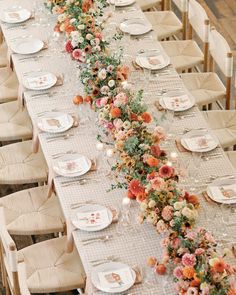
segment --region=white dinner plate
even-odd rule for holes
[[[56,84],[57,80],[57,78],[55,74],[48,72],[31,72],[30,75],[25,76],[23,80],[23,84],[25,88],[32,90],[44,90],[48,89],[52,87]]]
[[[160,98],[159,103],[163,108],[177,112],[181,111],[185,111],[193,107],[195,103],[195,101],[193,97],[191,96],[187,96],[189,95],[182,91],[170,91],[168,92]]]
[[[152,70],[159,70],[164,68],[170,64],[170,58],[163,52],[157,49],[151,49],[153,50],[148,50],[143,53],[138,55],[135,60],[136,62],[140,67],[145,68]]]
[[[115,0],[115,6],[120,7],[122,7],[134,4],[136,1],[134,0]]]
[[[70,114],[57,112],[50,112],[46,114],[41,118],[39,119],[38,124],[39,129],[45,132],[52,133],[58,133],[63,132],[69,129],[73,126],[74,120],[72,116]]]
[[[39,52],[44,46],[44,42],[41,40],[37,38],[27,38],[16,41],[11,47],[12,51],[18,54],[33,54]]]
[[[93,232],[102,230],[106,228],[112,223],[113,215],[111,211],[106,207],[101,205],[95,204],[88,204],[83,206],[82,206],[77,209],[73,218],[72,222],[75,227],[79,229],[84,231]],[[90,226],[83,226],[78,222],[78,218],[77,214],[79,213],[83,213],[99,211],[101,210],[106,210],[108,219],[104,223],[94,226],[96,225]]]
[[[217,138],[213,135],[208,133],[201,130],[193,130],[189,132],[184,136],[182,137],[180,143],[181,141],[182,146],[186,149],[193,152],[207,152],[213,150],[218,146],[218,142]],[[204,146],[197,148],[199,147],[190,147],[189,144],[187,144],[188,139],[192,139],[197,138],[200,137],[206,137],[207,140],[209,136],[209,140],[207,146],[204,147]],[[187,142],[186,140],[187,138]]]
[[[74,154],[72,155],[65,155],[55,162],[53,166],[53,170],[59,175],[66,177],[75,177],[83,175],[87,173],[91,168],[92,163],[90,159],[87,157],[81,154]]]
[[[0,14],[0,19],[4,22],[14,24],[21,23],[27,20],[31,17],[31,12],[28,10],[24,8],[17,6],[16,6],[3,10]]]
[[[134,270],[127,265],[119,262],[107,262],[109,263],[105,263],[93,268],[91,274],[91,280],[93,285],[99,290],[107,293],[112,294],[123,292],[129,289],[134,285],[136,278],[136,274]],[[131,273],[131,280],[129,284],[125,284],[115,288],[109,288],[102,285],[99,278],[99,273],[104,272],[109,272],[114,273],[118,270],[123,269],[127,268],[126,269],[128,268]]]
[[[225,178],[221,179],[217,179],[212,182],[207,188],[207,193],[210,198],[216,202],[224,204],[236,204],[236,199],[234,196],[232,199],[228,198],[220,198],[212,193],[210,189],[211,186],[225,186],[235,184],[236,186],[236,179],[230,179]]]
[[[141,18],[132,18],[121,23],[120,26],[121,31],[129,33],[131,35],[141,35],[147,33],[152,29],[152,25],[145,19]]]

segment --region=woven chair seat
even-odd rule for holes
[[[186,87],[193,96],[198,106],[200,107],[204,105],[209,104],[218,100],[225,98],[226,92],[225,86],[224,85],[216,73],[211,72],[209,73],[185,73],[181,75],[183,81]]]
[[[47,196],[48,186],[40,186],[33,188],[27,189],[13,193],[5,197],[0,198],[0,206],[4,207],[4,211],[6,220],[7,229],[10,234],[19,235],[38,235],[52,233],[63,232],[65,222],[57,196],[54,193],[49,199]]]
[[[216,110],[214,111],[210,111],[202,112],[209,126],[213,131],[216,136],[217,136],[220,143],[223,148],[227,148],[232,146],[236,144],[236,111],[234,110]]]
[[[61,292],[79,288],[84,288],[85,284],[85,274],[79,254],[75,248],[72,253],[65,253],[66,243],[66,236],[62,237],[49,240],[35,244],[18,251],[19,260],[24,260],[26,269],[26,280],[29,291],[33,293],[42,293]],[[19,270],[19,276],[21,276],[20,269]]]
[[[3,103],[15,100],[17,99],[18,91],[18,87],[19,85],[15,72],[11,72],[13,71],[7,67],[2,67],[4,68],[0,68],[0,104]]]
[[[0,141],[7,141],[24,139],[28,139],[32,138],[32,127],[31,120],[29,116],[26,108],[21,109],[19,106],[18,101],[12,101],[14,102],[3,103],[5,104],[0,104]]]
[[[161,0],[137,0],[137,2],[140,7],[143,11],[156,7],[161,3]]]
[[[174,67],[178,72],[182,72],[184,70],[192,68],[198,65],[203,64],[204,60],[204,56],[201,50],[195,41],[191,40],[183,40],[179,41],[162,41],[161,44],[169,57]]]
[[[40,149],[38,153],[33,153],[32,148],[32,140],[6,145],[0,148],[0,184],[18,184],[33,183],[42,182],[46,181],[48,169],[42,152]]]
[[[154,31],[158,40],[161,40],[165,38],[173,36],[182,31],[182,24],[176,15],[171,11],[152,11],[150,12],[145,12],[145,15],[151,24]]]

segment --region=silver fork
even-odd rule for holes
[[[56,159],[64,155],[69,154],[76,154],[77,152],[78,151],[69,150],[69,151],[57,153],[52,155],[52,158],[55,159]]]
[[[104,235],[106,236],[96,237],[98,238],[93,238],[86,240],[84,240],[82,241],[83,245],[88,245],[92,243],[99,242],[103,242],[103,243],[107,242],[107,241],[112,239],[113,237],[113,235]]]

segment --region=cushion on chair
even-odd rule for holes
[[[183,81],[186,87],[195,98],[196,102],[198,106],[202,106],[216,101],[221,99],[225,97],[226,91],[224,84],[222,82],[216,73],[211,72],[209,73],[185,73],[181,75]]]
[[[36,235],[59,232],[63,232],[64,228],[64,219],[58,199],[54,193],[49,199],[47,196],[48,186],[40,186],[33,188],[27,189],[13,193],[5,197],[0,198],[0,206],[3,206],[6,220],[7,228],[10,234],[21,235]]]
[[[149,12],[145,12],[145,15],[148,19],[150,23],[151,23],[156,35],[158,40],[164,39],[165,38],[170,37],[176,34],[182,30],[182,24],[176,15],[171,11],[153,11]]]
[[[161,0],[137,0],[137,2],[140,7],[143,11],[150,9],[157,6],[157,5],[161,3]]]
[[[232,146],[236,144],[236,111],[232,110],[215,110],[217,111],[212,111],[202,112],[209,126],[214,132],[214,134],[218,137],[219,141],[223,148],[226,148]]]
[[[171,62],[177,71],[180,72],[186,69],[193,68],[193,67],[203,63],[204,59],[203,53],[195,41],[191,40],[183,40],[179,41],[164,41],[160,42],[167,54],[170,58]]]
[[[23,257],[26,267],[27,284],[31,293],[40,293],[59,292],[66,291],[78,288],[83,288],[85,285],[85,274],[80,257],[76,249],[74,248],[73,252],[68,254],[65,252],[66,244],[66,236],[49,240],[35,244],[18,251],[20,261]]]
[[[46,181],[47,177],[47,173],[48,169],[43,155],[41,150],[36,154],[32,152],[32,140],[6,145],[0,148],[0,184],[17,184],[34,183]]]
[[[229,151],[227,152],[226,153],[231,163],[236,170],[236,151]]]
[[[19,104],[17,100],[12,102],[4,103],[5,104],[0,104],[0,141],[7,141],[23,139],[28,139],[32,137],[32,127],[31,120],[29,116],[26,108],[23,109],[19,108]]]
[[[8,102],[9,101],[16,100],[17,98],[18,92],[18,88],[19,84],[15,73],[10,69],[7,67],[3,67],[5,68],[0,68],[0,103]]]
[[[8,50],[6,42],[4,42],[0,44],[0,68],[2,67],[6,67],[8,63],[7,58],[7,50]]]

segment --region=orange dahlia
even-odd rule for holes
[[[194,277],[195,271],[193,267],[184,267],[183,272],[183,276],[188,279],[192,279]]]

